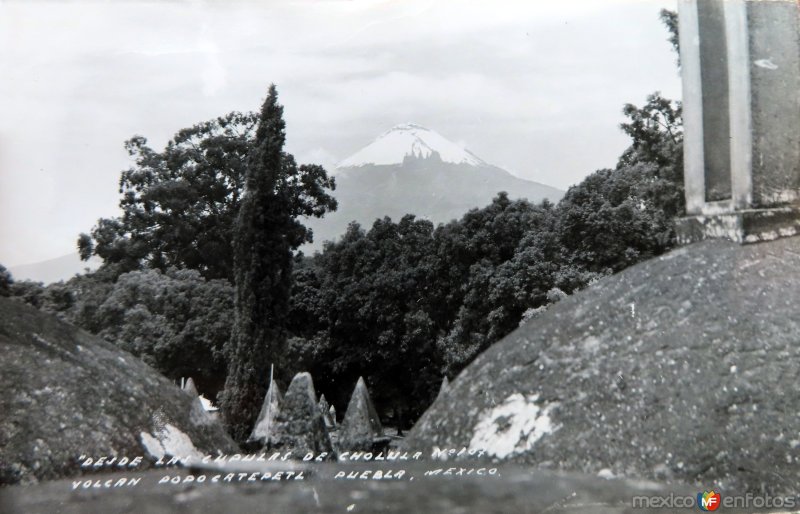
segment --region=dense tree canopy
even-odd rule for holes
[[[504,316],[504,311],[510,299],[505,298],[498,303],[493,297],[493,278],[498,267],[512,259],[526,235],[543,230],[551,223],[553,205],[546,201],[538,206],[524,200],[510,201],[506,193],[500,193],[489,206],[468,212],[461,220],[439,227],[435,234],[437,262],[431,280],[435,287],[431,303],[434,318],[438,320],[443,329],[437,338],[437,346],[442,355],[443,372],[451,375],[458,371],[481,351],[518,324],[521,312]],[[509,317],[516,317],[509,322]]]
[[[334,401],[344,404],[358,376],[370,377],[370,385],[376,400],[400,416],[427,403],[432,389],[438,382],[440,373],[434,350],[435,326],[428,313],[432,297],[428,294],[434,256],[432,250],[433,224],[408,214],[396,224],[388,219],[377,220],[367,233],[354,223],[339,242],[327,245],[325,252],[316,259],[313,266],[299,269],[293,297],[292,329],[296,334],[307,337],[310,343],[293,350],[304,363],[311,363],[319,388],[333,392]]]
[[[205,280],[196,270],[170,268],[165,272],[151,269],[124,273],[113,281],[101,271],[74,277],[68,281],[55,283],[45,287],[40,283],[29,281],[14,281],[9,294],[44,311],[53,313],[63,320],[85,329],[137,356],[174,381],[182,377],[192,377],[200,389],[212,397],[223,386],[225,371],[224,347],[229,338],[233,313],[233,287],[224,279]]]
[[[80,254],[85,260],[95,254],[121,273],[146,267],[163,271],[170,267],[180,267],[198,270],[205,278],[224,278],[233,281],[232,228],[239,210],[248,154],[252,148],[257,118],[255,114],[233,112],[225,116],[180,130],[161,153],[149,148],[145,137],[136,136],[125,143],[126,148],[135,165],[122,173],[120,180],[120,207],[123,215],[115,218],[100,219],[89,235],[81,234],[78,243]]]
[[[543,273],[531,274],[529,268],[512,267],[523,240],[553,229],[554,207],[546,202],[538,206],[523,200],[511,201],[503,192],[488,206],[470,211],[461,219],[438,227],[409,215],[396,222],[386,218],[376,221],[368,231],[353,223],[337,243],[328,243],[321,254],[312,259],[304,259],[295,274],[289,329],[293,335],[289,349],[290,360],[301,369],[311,369],[320,390],[341,406],[345,405],[353,382],[360,376],[366,376],[378,407],[402,428],[418,416],[434,397],[444,376],[452,376],[484,349],[518,325],[526,309],[545,305],[555,300],[547,294],[561,282],[559,252],[547,256],[549,260],[535,263]]]
[[[171,268],[163,273],[159,270],[148,270],[129,272],[119,277],[111,291],[96,311],[96,315],[102,322],[101,336],[144,360],[173,380],[191,376],[203,391],[216,391],[221,388],[225,371],[224,347],[230,336],[230,320],[233,314],[233,287],[224,279],[205,280],[196,270],[182,270]]]

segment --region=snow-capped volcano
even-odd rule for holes
[[[398,125],[385,132],[371,143],[337,165],[337,168],[359,167],[369,165],[388,165],[403,164],[407,158],[420,159],[429,159],[436,154],[441,161],[454,164],[465,164],[479,166],[486,165],[485,162],[467,150],[452,142],[434,131],[413,123],[407,123]]]
[[[499,192],[506,191],[511,199],[525,198],[533,202],[538,202],[546,198],[555,203],[564,195],[562,191],[540,183],[520,178],[486,162],[432,130],[410,123],[396,126],[381,135],[370,144],[339,163],[336,169],[336,188],[333,194],[338,202],[338,209],[320,218],[309,218],[304,223],[313,231],[314,243],[303,250],[309,252],[321,248],[323,241],[337,239],[345,233],[351,221],[356,221],[368,230],[377,219],[388,216],[397,221],[407,214],[413,214],[437,224],[460,218],[470,209],[487,206]]]

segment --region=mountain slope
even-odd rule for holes
[[[81,260],[77,252],[74,252],[63,256],[39,262],[9,267],[9,270],[15,280],[30,280],[47,284],[63,280],[68,280],[77,274],[84,274],[87,268],[93,270],[99,267],[100,261],[98,258],[94,257],[87,262]]]
[[[340,204],[338,210],[322,219],[307,220],[307,224],[314,232],[314,244],[307,247],[306,251],[320,249],[323,241],[336,239],[344,233],[348,224],[355,220],[368,229],[376,219],[388,216],[395,220],[409,213],[428,219],[437,224],[459,218],[470,209],[487,205],[501,191],[506,191],[512,199],[523,198],[536,202],[546,199],[556,202],[563,196],[563,191],[546,185],[516,177],[502,169],[491,165],[435,132],[413,124],[404,124],[387,131],[372,143],[340,163],[335,172],[337,188],[334,194]]]

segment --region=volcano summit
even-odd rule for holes
[[[496,194],[504,190],[513,199],[525,198],[533,202],[538,202],[546,198],[556,203],[563,195],[563,191],[543,184],[519,178],[502,169],[492,165],[434,131],[412,123],[407,123],[396,126],[385,132],[368,145],[339,163],[334,172],[338,184],[334,194],[339,203],[338,210],[320,219],[307,220],[307,225],[314,230],[314,244],[311,249],[320,249],[323,241],[334,240],[342,235],[351,221],[358,221],[367,230],[376,219],[388,216],[397,221],[406,214],[413,214],[437,224],[459,218],[469,210],[488,205]]]
[[[407,158],[416,159],[433,159],[437,158],[443,162],[455,164],[466,164],[476,166],[486,166],[485,162],[467,150],[448,140],[439,134],[424,127],[410,123],[395,126],[380,136],[372,143],[338,164],[337,168],[342,169],[372,165],[394,165],[403,164]]]

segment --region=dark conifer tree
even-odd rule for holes
[[[13,280],[10,272],[0,263],[0,296],[10,296],[11,286],[13,284]]]
[[[242,202],[234,229],[234,271],[236,291],[235,303],[236,319],[232,338],[227,350],[228,374],[221,404],[225,422],[235,440],[243,443],[252,428],[265,394],[271,363],[279,369],[285,349],[294,250],[311,238],[311,232],[298,221],[298,216],[320,216],[336,207],[335,200],[325,192],[335,186],[322,167],[314,165],[297,166],[292,156],[283,152],[285,129],[282,106],[278,102],[276,87],[272,85],[260,113],[254,146],[250,152]]]

